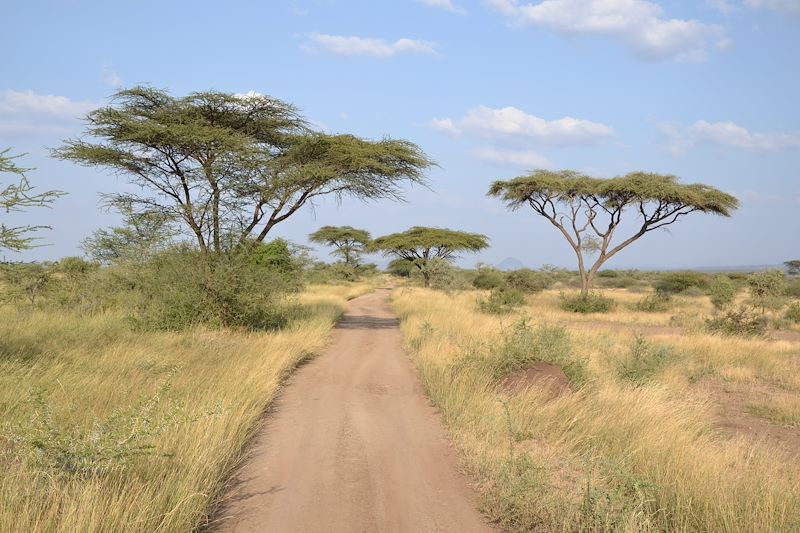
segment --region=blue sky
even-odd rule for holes
[[[738,196],[743,204],[730,220],[700,214],[640,241],[612,260],[610,267],[672,268],[779,263],[800,256],[800,16],[800,0],[395,0],[391,2],[329,0],[196,2],[34,0],[4,7],[0,49],[4,50],[0,79],[0,146],[29,154],[18,163],[35,169],[27,175],[35,185],[69,192],[50,210],[3,217],[8,223],[47,223],[54,228],[41,234],[43,247],[5,257],[17,260],[50,259],[79,253],[79,242],[97,228],[116,223],[116,215],[101,210],[99,194],[124,187],[123,179],[48,158],[48,149],[81,132],[80,116],[100,105],[118,88],[144,82],[180,95],[196,90],[256,91],[292,102],[322,129],[374,138],[397,136],[417,142],[440,166],[429,173],[433,190],[411,189],[406,204],[324,203],[295,215],[276,228],[275,234],[306,245],[305,235],[324,224],[362,226],[377,236],[416,225],[431,225],[486,233],[493,246],[480,256],[467,256],[461,263],[498,262],[510,255],[533,267],[546,263],[574,267],[572,252],[550,224],[528,211],[510,213],[484,194],[491,180],[512,178],[536,167],[577,169],[602,178],[639,170],[676,174],[686,182],[706,182]]]

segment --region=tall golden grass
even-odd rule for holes
[[[401,320],[404,337],[430,397],[439,406],[451,436],[463,452],[465,469],[472,475],[482,496],[482,510],[504,531],[659,531],[772,532],[800,530],[800,464],[777,451],[777,443],[724,432],[717,424],[717,402],[703,386],[712,383],[756,387],[781,392],[777,413],[793,418],[800,395],[800,343],[714,337],[696,329],[685,335],[635,336],[636,326],[666,324],[668,315],[635,313],[622,305],[607,315],[588,317],[568,315],[557,308],[558,294],[552,291],[532,297],[520,313],[536,324],[566,323],[570,352],[562,357],[581,365],[586,379],[572,385],[572,392],[554,398],[539,387],[513,392],[505,391],[484,367],[466,363],[477,354],[496,352],[519,316],[490,316],[477,312],[476,291],[449,295],[428,290],[403,288],[395,291],[392,303]],[[581,321],[628,323],[629,328],[580,328]],[[711,310],[707,299],[685,302],[686,309]]]
[[[272,333],[196,330],[177,333],[137,333],[127,327],[122,316],[113,313],[84,317],[56,311],[43,312],[0,307],[0,532],[186,532],[206,523],[230,473],[242,457],[243,449],[288,373],[303,360],[319,351],[348,299],[369,290],[368,284],[311,287],[298,298],[306,310],[285,330]],[[113,424],[122,424],[123,438],[105,443],[112,460],[92,470],[92,456],[88,460],[89,469],[75,470],[58,454],[48,464],[48,447],[55,445],[79,456],[83,446],[98,447],[98,431],[114,430]],[[125,456],[128,442],[142,443],[142,451]],[[49,419],[46,430],[41,430],[43,418]],[[116,446],[123,457],[114,458]]]

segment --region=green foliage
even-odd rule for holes
[[[289,275],[297,274],[300,269],[294,258],[290,249],[288,241],[279,238],[267,243],[254,242],[250,243],[250,249],[244,248],[235,253],[243,253],[249,255],[250,262],[254,265],[271,271]]]
[[[732,280],[727,276],[717,275],[712,280],[709,286],[709,290],[711,302],[717,310],[724,309],[734,302],[738,289]]]
[[[606,297],[599,293],[590,293],[585,295],[581,294],[573,295],[567,295],[562,293],[560,299],[560,308],[565,311],[584,314],[609,312],[615,306],[614,301],[610,298]]]
[[[157,454],[153,441],[169,427],[182,422],[191,422],[189,418],[181,415],[182,406],[169,400],[170,380],[177,370],[173,369],[165,381],[153,395],[142,398],[127,409],[116,411],[106,419],[97,422],[88,430],[78,427],[63,428],[56,424],[46,395],[40,392],[33,394],[29,402],[32,409],[31,416],[24,422],[4,429],[0,436],[11,442],[16,459],[60,477],[88,477],[102,475],[114,470],[127,467],[139,456]]]
[[[716,317],[711,318],[706,321],[706,327],[710,332],[728,336],[764,336],[768,325],[767,320],[764,316],[742,305],[739,309],[731,309]]]
[[[131,206],[119,203],[113,206],[123,215],[123,226],[97,230],[82,242],[82,248],[93,261],[103,264],[116,264],[122,262],[145,262],[155,253],[169,246],[176,232],[167,214],[157,211],[152,211],[135,212]]]
[[[586,369],[581,360],[571,357],[571,345],[567,331],[563,327],[557,326],[541,325],[535,326],[530,324],[529,319],[523,317],[516,321],[510,328],[505,331],[501,342],[490,354],[484,365],[488,365],[492,374],[496,379],[500,379],[535,362],[543,362],[559,366],[574,385],[581,385],[586,380]]]
[[[739,206],[735,197],[703,184],[681,185],[675,176],[636,172],[611,179],[598,179],[570,170],[553,171],[538,170],[530,175],[506,181],[494,181],[487,194],[499,198],[512,210],[528,206],[558,229],[578,257],[582,295],[587,296],[594,275],[606,261],[646,234],[677,222],[682,217],[695,212],[700,212],[728,216]],[[612,241],[624,219],[626,210],[640,218],[632,233],[616,245]],[[592,266],[586,266],[584,254],[598,254]]]
[[[644,384],[666,367],[677,361],[679,357],[671,346],[654,344],[641,335],[636,335],[630,350],[629,357],[621,361],[618,368],[618,375],[620,379],[638,385]]]
[[[142,192],[110,194],[112,204],[129,206],[133,214],[156,213],[184,227],[202,251],[218,255],[231,246],[251,238],[261,243],[275,225],[290,217],[307,203],[324,196],[352,197],[364,200],[402,198],[402,182],[427,184],[423,172],[434,163],[414,143],[386,138],[374,142],[347,135],[329,135],[311,131],[308,124],[290,104],[264,95],[240,95],[215,91],[197,92],[176,98],[164,91],[141,86],[115,93],[110,105],[91,112],[87,118],[87,136],[96,142],[73,138],[52,153],[55,157],[111,171],[128,178]]]
[[[765,270],[750,275],[747,280],[752,302],[755,306],[760,307],[763,313],[767,308],[774,309],[781,308],[784,302],[783,298],[786,292],[787,284],[785,273],[779,270]]]
[[[516,308],[525,304],[525,298],[523,293],[516,289],[505,287],[500,287],[491,290],[490,294],[486,298],[478,299],[478,307],[480,311],[492,314],[506,314],[511,312]]]
[[[160,253],[133,273],[135,306],[134,324],[141,329],[178,330],[200,325],[208,327],[234,327],[258,330],[279,328],[287,322],[282,306],[284,294],[298,288],[295,277],[275,267],[276,263],[269,261],[261,265],[246,252],[232,252],[221,256],[209,263],[202,253],[187,247],[178,247]],[[266,258],[275,259],[274,255],[266,254]]]
[[[528,269],[520,269],[507,273],[505,282],[508,287],[518,290],[526,294],[533,294],[550,288],[554,282],[554,277],[546,272],[538,272]]]
[[[504,285],[505,281],[505,277],[502,272],[501,272],[493,268],[484,267],[479,269],[478,273],[472,283],[475,288],[481,290],[489,290],[498,288]]]
[[[22,210],[33,207],[50,207],[57,198],[64,195],[64,192],[53,190],[34,194],[34,188],[26,178],[25,173],[28,169],[19,168],[13,161],[17,156],[8,156],[10,149],[0,150],[0,174],[12,174],[16,180],[10,184],[0,183],[0,212],[8,213]],[[0,249],[18,251],[32,248],[35,238],[31,234],[40,229],[49,229],[49,226],[42,225],[30,226],[8,226],[0,222]]]
[[[52,287],[55,282],[53,274],[53,268],[51,264],[33,263],[2,263],[0,267],[0,273],[5,286],[4,290],[0,294],[3,300],[9,302],[27,301],[30,305],[35,305],[40,297],[47,293]]]
[[[800,324],[800,302],[792,302],[788,307],[786,311],[784,316],[786,320],[795,324]]]
[[[456,258],[459,252],[476,252],[488,247],[488,238],[484,235],[440,228],[418,227],[413,227],[406,231],[388,235],[375,239],[370,246],[370,251],[380,251],[386,256],[393,257],[407,261],[414,265],[422,273],[425,287],[430,286],[430,266],[435,261],[441,262],[450,261]]]
[[[787,280],[786,292],[786,296],[793,298],[800,298],[800,278],[796,278],[794,279]]]
[[[340,256],[346,264],[353,266],[358,266],[360,260],[360,256],[364,253],[371,240],[369,232],[349,226],[333,227],[335,226],[324,226],[315,232],[309,235],[309,241],[316,243],[336,247],[332,253]]]
[[[501,198],[512,207],[518,207],[530,201],[546,198],[552,201],[569,203],[578,198],[597,199],[607,208],[614,210],[630,205],[634,207],[655,204],[662,206],[659,218],[676,209],[687,208],[698,211],[728,216],[738,207],[737,198],[704,184],[681,185],[675,176],[641,172],[634,172],[611,179],[599,179],[568,170],[554,171],[538,170],[531,175],[506,181],[495,181],[490,188],[489,195]]]
[[[793,276],[800,275],[800,260],[792,260],[784,262],[788,274]]]
[[[664,292],[659,291],[646,296],[634,304],[634,310],[644,312],[651,312],[655,313],[668,311],[672,306],[672,298],[670,294]]]
[[[655,286],[656,290],[667,293],[676,294],[685,292],[690,289],[696,288],[705,290],[709,284],[708,276],[697,272],[676,272],[663,274]]]

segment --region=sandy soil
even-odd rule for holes
[[[388,288],[353,300],[325,352],[296,372],[252,446],[249,459],[237,475],[218,516],[218,530],[226,532],[472,532],[491,531],[475,507],[474,496],[464,477],[457,472],[455,452],[449,447],[438,416],[425,397],[411,362],[402,349],[398,322],[387,304]]]

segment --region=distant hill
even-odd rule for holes
[[[519,260],[512,257],[506,258],[497,265],[496,266],[497,269],[503,271],[511,271],[526,268],[526,265]]]

